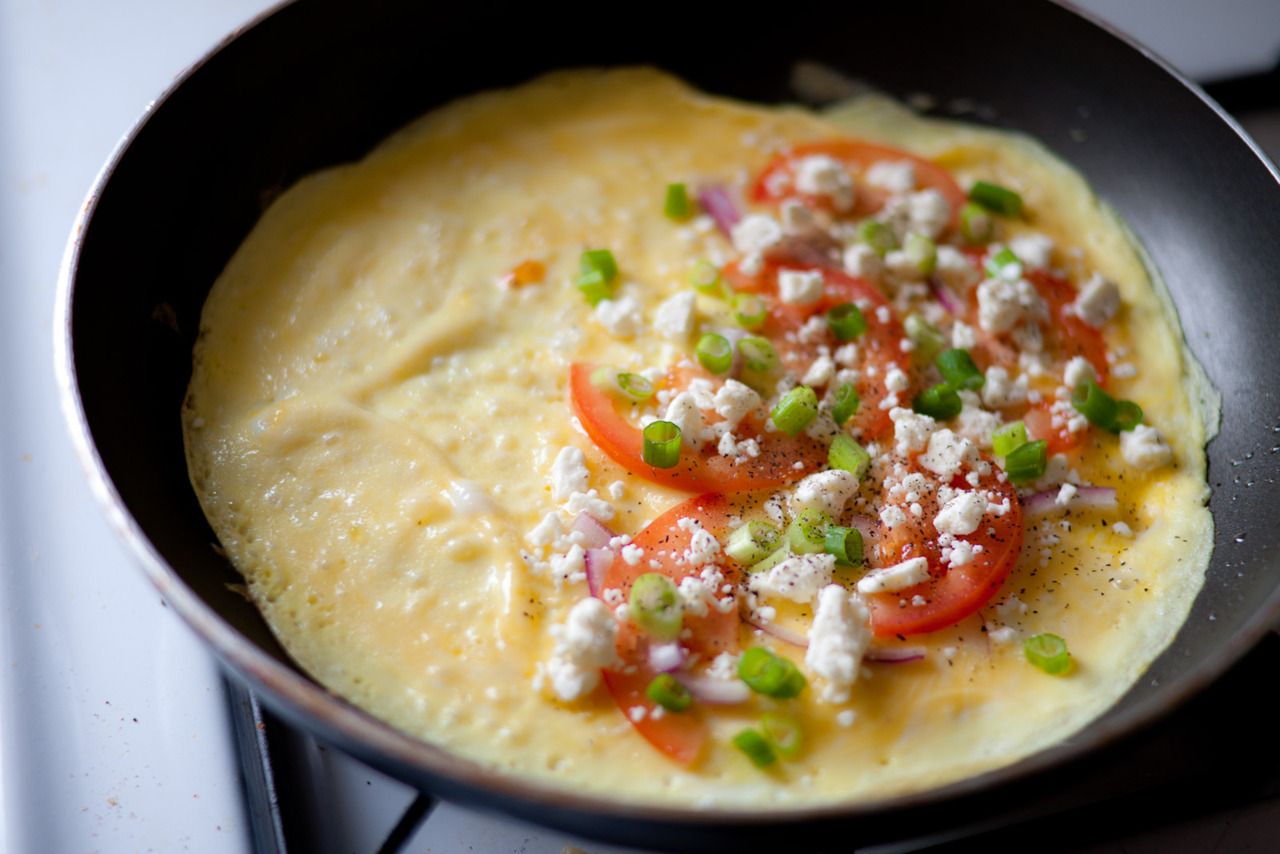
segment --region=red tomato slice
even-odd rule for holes
[[[596,366],[577,362],[570,367],[570,391],[573,408],[587,433],[598,447],[632,474],[658,484],[694,492],[731,493],[759,489],[773,489],[799,479],[817,470],[826,461],[827,445],[802,434],[793,438],[776,432],[766,434],[759,423],[744,418],[742,435],[761,435],[760,456],[740,465],[728,457],[720,456],[709,443],[699,454],[683,448],[678,464],[671,468],[658,468],[643,462],[643,432],[620,414],[613,396],[593,384],[591,378]],[[805,463],[802,469],[794,468],[797,461]]]
[[[1106,386],[1109,373],[1106,342],[1101,332],[1090,326],[1068,309],[1077,297],[1077,289],[1066,280],[1043,270],[1029,270],[1025,275],[1049,305],[1053,321],[1048,337],[1064,362],[1076,356],[1082,356],[1092,364],[1097,374],[1101,385]]]
[[[902,325],[888,301],[875,286],[864,280],[834,269],[790,263],[783,259],[767,259],[757,277],[745,276],[734,263],[727,266],[722,274],[736,289],[765,294],[771,298],[764,334],[772,340],[791,372],[802,376],[817,356],[817,343],[806,343],[788,335],[803,326],[808,319],[838,305],[851,302],[865,306],[863,312],[867,322],[867,331],[855,341],[860,353],[858,391],[861,402],[852,422],[866,441],[878,439],[893,431],[888,412],[879,405],[889,395],[883,381],[891,368],[896,367],[910,375],[910,356],[902,352],[900,344],[905,335]],[[818,302],[802,306],[784,304],[776,299],[778,273],[785,269],[818,269],[824,277],[824,295]],[[911,393],[899,393],[903,405],[909,405]],[[832,347],[840,343],[831,338],[822,343]],[[866,368],[875,367],[875,376],[869,376]],[[887,320],[880,319],[882,309],[887,315]]]
[[[1078,447],[1087,435],[1087,431],[1072,433],[1066,426],[1054,427],[1052,422],[1051,401],[1044,401],[1027,410],[1023,417],[1029,436],[1033,440],[1044,439],[1047,443],[1047,453],[1050,455],[1069,452]]]
[[[993,463],[991,474],[981,480],[978,488],[990,492],[994,503],[1009,499],[1009,510],[1001,517],[988,512],[977,530],[963,539],[984,549],[966,565],[950,568],[943,562],[933,519],[939,509],[936,497],[921,501],[924,512],[919,518],[907,513],[908,521],[882,533],[879,555],[885,566],[922,555],[928,559],[931,577],[927,582],[902,591],[867,596],[874,635],[883,637],[927,633],[951,626],[983,607],[1002,585],[1017,561],[1023,538],[1022,513],[1015,487],[1008,483],[999,483]],[[951,485],[957,488],[972,488],[959,476]],[[911,602],[916,595],[924,598],[924,604],[915,605]]]
[[[760,173],[752,187],[751,198],[758,203],[778,203],[788,198],[801,198],[810,206],[831,208],[827,198],[806,196],[795,191],[793,185],[793,163],[806,156],[825,154],[866,171],[874,162],[908,160],[914,164],[917,188],[935,188],[945,197],[951,209],[953,225],[967,198],[947,170],[929,161],[900,149],[854,140],[845,139],[802,144],[775,156]],[[889,196],[886,192],[865,184],[858,184],[853,216],[864,216],[879,210]]]
[[[683,713],[664,712],[660,718],[653,718],[654,703],[644,693],[657,674],[648,664],[648,640],[630,621],[620,626],[617,649],[623,668],[603,672],[606,684],[621,711],[644,738],[669,757],[687,766],[699,757],[709,732],[703,711],[695,707]],[[635,566],[616,558],[605,575],[601,588],[619,590],[627,597],[636,578],[650,572],[660,572],[677,583],[686,576],[698,574],[704,564],[694,565],[677,560],[690,545],[692,533],[679,527],[679,520],[690,517],[720,540],[728,533],[729,519],[737,510],[723,495],[707,494],[688,500],[658,517],[634,538],[633,543],[644,550],[644,559]],[[705,617],[686,614],[683,625],[690,635],[680,642],[706,663],[722,652],[735,652],[739,645],[739,617],[736,607],[725,614],[711,607]],[[727,583],[735,583],[738,569],[726,560],[719,562]],[[638,705],[647,711],[641,719],[634,720],[629,712]],[[655,569],[649,561],[656,560],[662,565]]]

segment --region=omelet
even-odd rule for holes
[[[400,130],[361,160],[306,177],[272,203],[209,292],[182,417],[191,482],[217,536],[276,636],[301,668],[330,690],[402,730],[499,771],[546,786],[638,803],[766,809],[867,801],[934,787],[1013,762],[1074,734],[1115,702],[1174,637],[1203,582],[1212,542],[1203,450],[1213,413],[1172,311],[1133,237],[1070,167],[1027,137],[919,117],[875,96],[824,111],[749,105],[704,94],[657,70],[570,71],[454,102]]]

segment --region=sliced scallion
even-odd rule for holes
[[[739,340],[737,347],[745,368],[755,374],[768,374],[778,369],[781,365],[781,359],[771,343],[767,339],[757,336],[748,336]]]
[[[832,417],[838,426],[843,426],[856,411],[860,403],[860,398],[854,386],[848,383],[844,383],[837,388],[833,398]]]
[[[790,716],[774,713],[769,713],[762,716],[760,724],[760,729],[766,739],[779,756],[785,759],[795,758],[800,752],[803,746],[803,731],[798,721]]]
[[[918,413],[927,415],[937,420],[946,421],[958,415],[963,408],[963,404],[956,390],[946,383],[942,383],[920,392],[913,400],[913,410]]]
[[[1010,281],[1016,281],[1022,276],[1023,270],[1022,261],[1006,246],[985,260],[985,269],[988,275],[993,278],[1000,278]]]
[[[1024,655],[1030,663],[1047,673],[1053,675],[1061,675],[1071,667],[1071,657],[1064,638],[1052,633],[1041,633],[1026,639],[1024,643]]]
[[[733,345],[726,337],[717,333],[707,333],[702,335],[697,343],[695,351],[698,360],[702,366],[712,373],[717,374],[725,374],[730,370],[733,360]]]
[[[983,387],[984,381],[984,375],[978,369],[968,351],[960,348],[953,348],[944,351],[937,356],[935,362],[943,377],[954,389],[976,391]]]
[[[996,456],[1006,457],[1017,448],[1025,444],[1029,441],[1025,425],[1023,421],[1016,421],[1004,425],[994,431],[991,437],[993,452]]]
[[[1004,459],[1004,469],[1010,481],[1016,484],[1022,484],[1034,481],[1043,476],[1047,467],[1047,440],[1037,440],[1022,444],[1007,454]]]
[[[688,194],[686,185],[682,183],[672,183],[667,185],[665,194],[664,209],[664,215],[673,220],[680,221],[688,219],[693,211],[693,205]]]
[[[960,210],[960,223],[961,233],[966,242],[972,245],[981,245],[987,243],[992,237],[994,230],[994,223],[988,211],[980,205],[973,202],[968,202]]]
[[[755,692],[779,699],[786,699],[798,696],[807,683],[805,677],[789,659],[776,655],[764,647],[752,647],[744,652],[739,662],[738,676]]]
[[[692,704],[693,698],[688,689],[669,673],[662,673],[655,677],[648,686],[645,693],[650,700],[669,711],[678,713],[686,711]]]
[[[647,464],[660,468],[671,468],[678,464],[682,439],[681,428],[677,425],[668,421],[656,420],[645,426],[642,435],[643,440],[642,457]]]
[[[806,508],[795,515],[788,526],[786,536],[792,552],[799,554],[815,554],[824,551],[826,531],[831,526],[832,520],[824,511],[814,508]]]
[[[700,294],[719,298],[725,296],[725,292],[719,268],[707,260],[697,260],[690,267],[687,278],[691,287]]]
[[[679,634],[683,624],[683,607],[675,584],[667,576],[651,572],[637,577],[632,585],[629,598],[630,615],[634,623],[651,637],[660,642],[674,641]]]
[[[624,396],[633,401],[640,402],[650,399],[654,393],[654,387],[651,381],[641,374],[628,372],[620,372],[617,376],[617,385]]]
[[[599,270],[592,270],[583,273],[578,277],[575,284],[586,300],[593,307],[599,303],[612,297],[612,288],[609,282]]]
[[[930,276],[936,268],[937,250],[936,244],[927,236],[915,232],[911,232],[906,235],[903,245],[903,251],[907,259],[923,276]]]
[[[894,249],[899,245],[891,228],[884,223],[869,219],[860,223],[857,228],[858,238],[881,256]]]
[[[757,330],[763,325],[767,317],[767,307],[759,297],[752,294],[736,294],[732,300],[732,309],[735,322],[744,329]]]
[[[786,393],[779,401],[771,413],[770,418],[778,429],[790,436],[796,436],[814,420],[818,411],[818,399],[813,389],[806,386],[797,386]]]
[[[836,526],[827,528],[824,539],[824,552],[835,556],[837,564],[843,566],[858,566],[862,564],[864,559],[864,545],[861,533],[857,528]]]
[[[749,760],[757,767],[766,768],[777,761],[776,754],[766,738],[754,729],[748,728],[736,734],[732,739],[733,745],[746,755]]]
[[[991,211],[1007,216],[1020,216],[1023,208],[1023,200],[1017,192],[993,183],[979,180],[974,183],[969,192],[968,198],[972,201]]]
[[[862,335],[867,329],[867,322],[859,308],[852,303],[844,303],[831,308],[826,314],[828,324],[836,338],[841,341],[850,341]]]
[[[859,480],[864,476],[869,467],[871,460],[870,454],[857,442],[847,435],[841,434],[834,438],[829,449],[828,462],[831,468],[847,471]]]
[[[725,552],[734,560],[741,564],[752,565],[769,556],[778,546],[781,533],[775,526],[761,520],[750,520],[731,532],[725,547]]]
[[[584,274],[595,272],[600,273],[606,283],[611,283],[616,279],[618,272],[617,264],[611,251],[607,249],[585,250],[580,257],[580,272]]]
[[[1140,407],[1134,401],[1117,400],[1100,387],[1096,381],[1090,379],[1082,382],[1075,387],[1072,394],[1072,406],[1092,424],[1114,433],[1132,430],[1142,422],[1143,413]]]
[[[931,324],[918,314],[911,314],[906,317],[903,325],[908,339],[912,341],[914,348],[912,352],[913,360],[919,365],[926,365],[932,362],[936,355],[947,346],[948,339],[939,329]]]
[[[789,541],[782,538],[781,545],[770,554],[749,567],[748,572],[752,574],[766,572],[773,567],[793,556]]]

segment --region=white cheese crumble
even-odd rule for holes
[[[1095,328],[1100,328],[1112,319],[1119,310],[1121,303],[1119,290],[1116,284],[1095,273],[1082,287],[1073,307],[1076,314],[1086,323]]]
[[[525,535],[525,540],[535,547],[543,547],[550,546],[560,537],[562,530],[558,514],[549,511],[536,526]]]
[[[849,472],[838,468],[809,475],[799,482],[790,498],[789,503],[793,514],[797,514],[807,509],[821,510],[834,518],[841,514],[846,504],[858,491],[859,481]]]
[[[1055,499],[1055,505],[1063,507],[1067,507],[1077,494],[1079,490],[1076,486],[1070,483],[1064,483],[1060,488]]]
[[[665,419],[680,428],[683,444],[698,451],[708,439],[708,435],[703,414],[699,406],[695,392],[684,391],[672,399],[666,410]]]
[[[979,273],[973,264],[963,252],[949,245],[939,245],[936,251],[936,262],[934,276],[944,285],[954,292],[963,295],[979,280]]]
[[[949,222],[951,213],[949,204],[938,190],[931,188],[914,193],[894,196],[887,200],[879,216],[892,228],[901,240],[908,231],[916,231],[932,239],[936,239]]]
[[[1096,370],[1088,360],[1081,356],[1074,356],[1068,362],[1064,369],[1063,377],[1065,385],[1070,389],[1087,380],[1097,381]]]
[[[967,535],[977,530],[985,513],[987,502],[978,492],[962,490],[953,495],[943,506],[934,519],[934,526],[938,532],[958,536]]]
[[[910,588],[927,580],[929,576],[927,559],[923,557],[915,557],[885,568],[871,570],[858,581],[856,587],[861,594],[873,594],[885,592],[895,592]]]
[[[675,341],[686,341],[694,330],[696,317],[696,295],[691,291],[683,291],[672,296],[659,305],[655,312],[653,327],[658,334]]]
[[[978,342],[976,332],[968,325],[962,321],[958,321],[952,326],[951,333],[951,339],[952,347],[963,349],[972,349]]]
[[[632,566],[639,565],[644,556],[644,549],[633,544],[627,544],[621,550],[621,555],[623,559],[627,564]]]
[[[906,514],[900,506],[893,504],[885,504],[879,512],[879,517],[885,528],[891,530],[906,522]]]
[[[847,247],[843,254],[843,264],[846,271],[851,275],[862,278],[872,280],[878,279],[884,270],[884,262],[880,255],[872,248],[864,244],[859,243]]]
[[[585,512],[603,522],[611,521],[615,515],[615,511],[611,504],[599,497],[597,490],[593,488],[583,492],[573,492],[564,506],[567,513],[572,516]]]
[[[992,366],[987,369],[983,386],[981,391],[983,403],[988,407],[1001,408],[1021,405],[1027,401],[1028,379],[1024,374],[1020,374],[1015,378],[1011,378],[1007,370],[999,366]]]
[[[862,661],[871,643],[870,616],[867,607],[856,594],[851,594],[838,584],[824,587],[820,592],[813,622],[809,632],[805,664],[811,673],[825,682],[820,699],[831,704],[847,702],[851,688],[858,678]]]
[[[643,327],[643,317],[641,307],[636,299],[630,296],[623,296],[616,299],[604,299],[595,306],[594,318],[612,334],[620,338],[629,338],[638,334]]]
[[[757,393],[748,386],[734,379],[728,379],[716,392],[713,399],[714,411],[724,419],[727,429],[733,430],[745,416],[760,406],[762,400]]]
[[[1126,522],[1118,521],[1111,526],[1114,533],[1120,536],[1128,538],[1131,538],[1135,535],[1132,529]]]
[[[782,241],[784,235],[781,225],[772,217],[765,214],[749,214],[734,225],[731,231],[731,239],[736,250],[745,255],[762,253]]]
[[[1047,268],[1051,266],[1054,244],[1051,238],[1038,232],[1030,232],[1011,238],[1008,243],[1010,249],[1028,268]]]
[[[980,401],[976,393],[963,390],[960,394],[963,406],[960,413],[955,420],[955,432],[974,443],[978,448],[987,449],[991,448],[991,436],[1003,423],[999,415],[983,409],[978,405]]]
[[[1124,459],[1129,465],[1142,470],[1150,470],[1168,464],[1172,458],[1171,448],[1163,441],[1159,433],[1154,427],[1140,424],[1132,430],[1122,432],[1120,436],[1121,452]]]
[[[836,159],[827,155],[811,155],[800,159],[793,164],[796,188],[799,192],[811,195],[824,196],[830,199],[837,210],[845,211],[851,208],[855,200],[855,195],[853,182],[843,163]]]
[[[788,304],[811,304],[822,298],[824,281],[821,272],[816,270],[798,270],[782,269],[778,275],[779,298],[782,302]]]
[[[558,502],[567,500],[574,492],[585,492],[588,483],[589,472],[585,464],[585,455],[578,447],[566,446],[559,452],[552,465],[551,472],[552,499]]]
[[[836,365],[832,358],[826,355],[821,355],[813,361],[801,380],[801,384],[813,387],[826,386],[835,375]]]
[[[1012,281],[1002,278],[984,280],[978,287],[979,326],[988,333],[997,334],[1009,332],[1025,320],[1041,319],[1047,316],[1047,307],[1033,286],[1024,279]]]
[[[977,450],[973,442],[958,435],[950,429],[945,428],[933,433],[929,438],[927,451],[918,458],[923,467],[936,474],[945,482],[957,475],[965,465],[977,462],[979,458]]]
[[[592,692],[600,681],[600,670],[617,664],[615,647],[617,623],[608,606],[602,601],[593,597],[587,597],[577,602],[570,611],[565,624],[551,627],[551,633],[556,642],[553,654],[546,667],[546,674],[550,677],[553,690],[564,701],[571,702]]]
[[[764,597],[780,597],[803,604],[811,602],[823,588],[831,583],[836,558],[828,553],[793,555],[763,572],[752,573],[748,584],[750,591]]]
[[[817,224],[816,218],[812,210],[801,201],[794,199],[788,199],[781,204],[781,225],[784,233],[791,235],[804,234],[814,229]]]
[[[896,366],[889,369],[884,380],[885,386],[890,392],[899,393],[904,392],[909,388],[910,382],[907,374]]]
[[[891,410],[889,414],[894,425],[897,454],[903,455],[924,449],[938,423],[931,417],[915,413],[913,410],[899,407]]]
[[[916,188],[916,179],[914,165],[911,161],[901,160],[899,161],[877,161],[868,168],[863,177],[867,184],[897,194],[909,193]]]

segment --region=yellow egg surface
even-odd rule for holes
[[[825,113],[748,105],[702,94],[655,70],[558,72],[517,88],[469,97],[433,112],[392,136],[361,161],[308,176],[274,202],[219,277],[205,304],[183,421],[191,481],[214,530],[276,635],[301,667],[327,688],[406,732],[496,769],[563,789],[652,804],[769,808],[877,799],[946,783],[1012,762],[1072,735],[1116,701],[1174,637],[1203,581],[1213,535],[1205,478],[1203,393],[1173,315],[1127,231],[1070,168],[1025,137],[919,118],[883,99],[864,99]],[[782,220],[779,205],[751,201],[751,184],[775,155],[798,144],[846,137],[894,145],[948,169],[963,188],[979,178],[1019,192],[1025,214],[994,217],[996,233],[981,245],[1048,246],[1049,267],[1079,290],[1095,275],[1116,286],[1120,312],[1099,331],[1108,355],[1106,388],[1116,399],[1136,401],[1165,448],[1138,467],[1109,430],[1076,424],[1075,445],[1021,496],[1056,489],[1064,505],[1025,520],[1020,556],[994,598],[952,628],[870,643],[841,700],[801,647],[742,623],[737,644],[770,648],[808,677],[799,697],[696,706],[694,714],[706,738],[693,762],[678,763],[648,742],[590,667],[581,694],[566,700],[548,667],[562,650],[570,611],[590,595],[569,532],[578,508],[591,507],[617,535],[633,535],[692,494],[636,475],[601,450],[576,417],[568,393],[570,365],[589,362],[651,377],[659,394],[631,411],[630,424],[661,417],[679,387],[671,366],[697,374],[693,348],[701,333],[735,327],[731,303],[699,293],[689,329],[658,323],[658,308],[687,290],[691,262],[755,263],[701,212],[677,221],[663,214],[665,187],[723,185],[743,212]],[[966,335],[937,303],[930,281],[893,256],[874,280],[899,319],[918,313],[953,343]],[[735,573],[731,610],[804,638],[814,605],[751,589],[747,572]],[[768,713],[787,714],[803,731],[803,748],[761,771],[730,740]],[[895,438],[844,431],[876,454],[855,495],[838,514],[880,519]],[[1047,356],[1012,362],[1009,374],[1046,405],[1065,398],[1061,355],[1043,343]],[[617,260],[610,305],[593,309],[577,286],[582,252],[603,247]],[[837,267],[859,239],[834,190],[809,212],[833,241]],[[795,483],[742,495],[739,516],[787,522],[797,506]],[[1023,642],[1047,631],[1067,639],[1072,666],[1051,676],[1026,661]],[[1033,350],[1048,309],[1030,295],[1014,330],[997,335],[1016,351]],[[581,450],[587,481],[567,500],[552,471],[566,447]],[[1115,489],[1115,507],[1085,507],[1065,484]],[[912,365],[899,404],[940,379],[928,362]],[[985,272],[969,255],[975,272],[957,274],[956,296],[972,307]],[[821,576],[863,599],[896,594],[855,594],[862,568]],[[991,407],[969,398],[999,424],[1017,420],[1028,403]],[[920,653],[909,663],[877,663],[869,650],[899,647]],[[1003,477],[986,433],[971,440],[994,478]],[[858,199],[877,192],[865,167],[848,175]],[[772,377],[759,388],[761,422],[781,390]],[[810,376],[828,413],[836,379]],[[937,246],[965,247],[953,224],[934,236]],[[895,562],[866,542],[872,568]],[[780,434],[763,427],[758,445],[768,449]],[[878,184],[905,179],[886,166]]]

